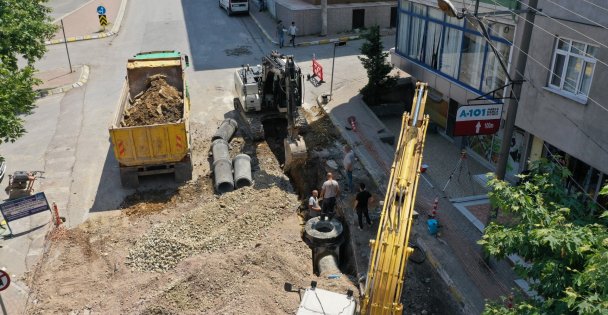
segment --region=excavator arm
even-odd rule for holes
[[[411,114],[406,112],[402,118],[402,125],[391,170],[378,230],[375,240],[370,241],[371,253],[364,294],[362,298],[361,314],[402,314],[403,306],[400,301],[404,282],[406,264],[409,256],[414,250],[408,246],[411,229],[425,138],[429,120],[428,115],[423,116],[427,94],[427,83],[417,83]]]

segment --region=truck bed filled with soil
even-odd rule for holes
[[[126,110],[120,127],[130,127],[169,123],[173,123],[179,121],[183,116],[184,107],[183,104],[183,94],[174,87],[167,83],[166,76],[161,74],[148,77],[148,88],[134,97],[130,102],[130,106]]]

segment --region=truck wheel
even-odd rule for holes
[[[121,183],[124,188],[136,188],[139,186],[139,182],[137,170],[136,168],[121,168],[120,171]]]
[[[191,160],[188,157],[187,161],[180,162],[175,165],[174,174],[174,180],[179,183],[183,183],[188,181],[192,179],[192,173],[193,169]]]

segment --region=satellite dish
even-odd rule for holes
[[[450,0],[438,0],[438,5],[441,10],[449,16],[452,17],[456,17],[458,16],[458,12],[457,12],[455,7],[451,2]]]

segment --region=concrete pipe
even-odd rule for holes
[[[240,188],[246,186],[251,186],[252,184],[251,159],[248,155],[244,154],[239,154],[233,159],[234,175],[234,181],[236,188]]]
[[[213,141],[212,144],[211,148],[213,157],[213,162],[215,162],[219,160],[229,160],[230,158],[229,149],[229,145],[227,141],[223,139],[220,138]]]
[[[232,162],[228,159],[221,159],[213,162],[213,168],[215,184],[215,188],[218,193],[223,193],[232,191],[234,188],[233,176],[232,171]]]
[[[333,274],[339,272],[338,262],[340,261],[340,246],[344,240],[343,234],[344,228],[341,222],[335,218],[328,220],[324,220],[320,217],[316,217],[307,221],[305,227],[305,236],[312,250],[313,266],[313,272],[319,275]]]
[[[236,131],[238,127],[238,124],[236,120],[228,118],[223,121],[218,128],[215,134],[213,135],[212,140],[220,139],[224,139],[226,141],[230,141],[230,140]]]

